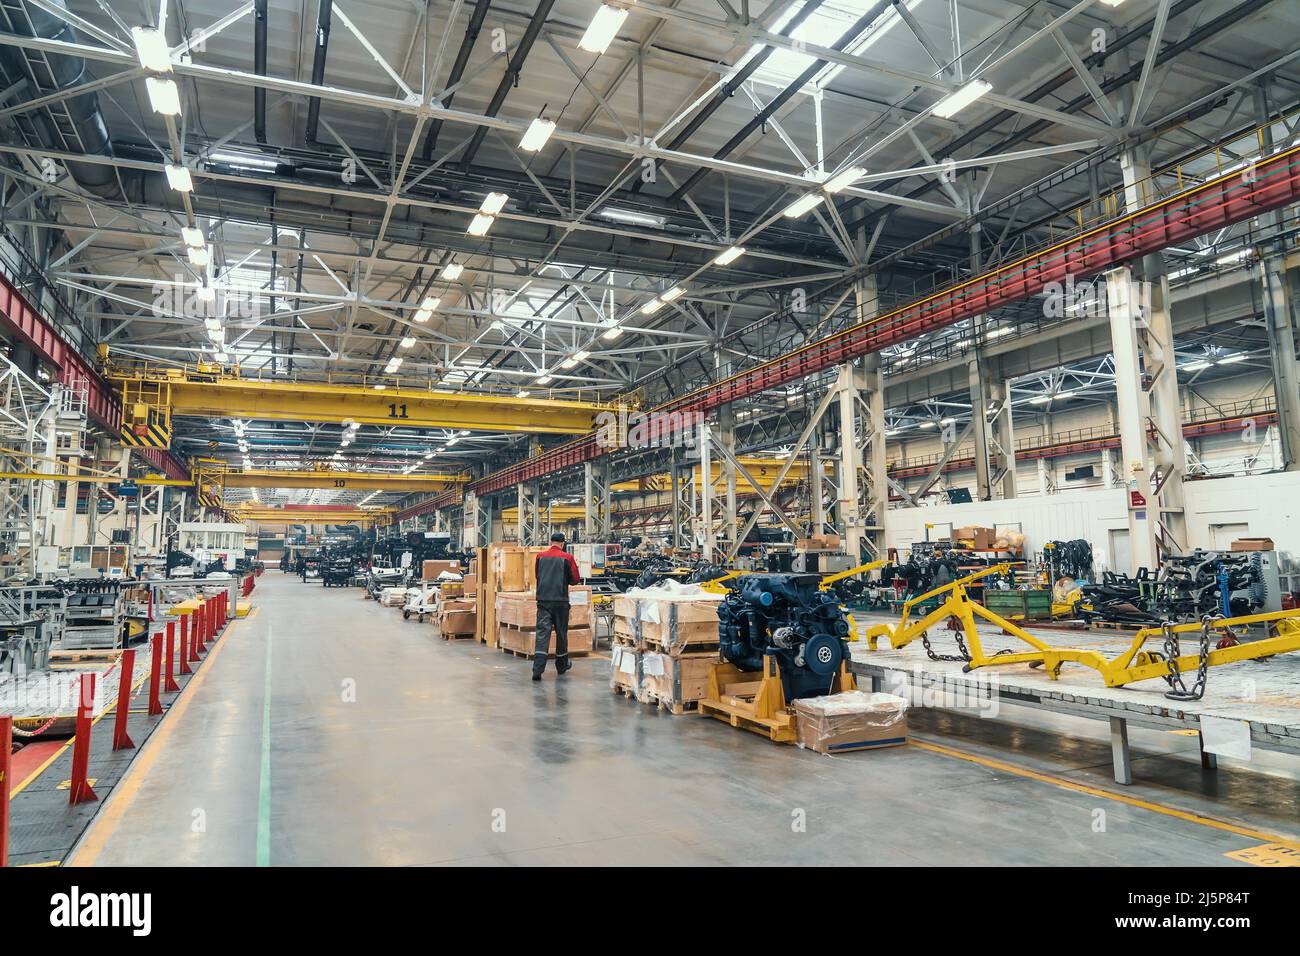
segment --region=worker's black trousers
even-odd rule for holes
[[[567,635],[570,605],[566,602],[544,602],[538,601],[537,608],[536,641],[533,662],[533,673],[539,675],[544,672],[549,652],[552,630],[555,634],[556,666],[557,672],[563,673],[569,668]]]

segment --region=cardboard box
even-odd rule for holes
[[[988,550],[992,549],[997,538],[993,529],[976,526],[967,526],[953,530],[951,538],[954,542],[968,543],[971,548],[978,550]]]
[[[462,582],[463,590],[466,595],[471,595],[476,593],[478,584],[477,575],[471,572],[464,575]]]
[[[799,550],[842,550],[842,539],[837,535],[816,535],[806,538],[796,540],[795,547]]]
[[[1272,538],[1262,537],[1260,538],[1243,538],[1234,540],[1231,545],[1231,550],[1235,552],[1244,551],[1265,551],[1276,550]]]
[[[889,694],[851,691],[825,696],[794,701],[799,745],[826,754],[833,754],[905,744],[907,740],[907,699]]]
[[[452,560],[425,560],[422,565],[421,576],[424,581],[435,581],[439,574],[445,571],[460,575],[461,571],[459,562]]]

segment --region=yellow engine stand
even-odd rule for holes
[[[1107,687],[1118,687],[1139,681],[1164,677],[1170,673],[1169,661],[1142,648],[1151,637],[1163,639],[1165,632],[1160,626],[1137,630],[1128,649],[1112,659],[1096,650],[1054,647],[972,600],[963,587],[972,579],[993,573],[998,568],[989,568],[907,601],[897,628],[884,623],[868,629],[866,637],[870,649],[875,650],[880,637],[887,636],[893,649],[904,647],[940,622],[952,617],[959,620],[971,660],[963,668],[968,672],[980,667],[1025,663],[1043,667],[1052,680],[1058,679],[1063,662],[1079,663],[1098,671]],[[1207,666],[1257,659],[1300,649],[1300,609],[1213,620],[1209,627],[1229,634],[1234,627],[1262,624],[1273,624],[1274,636],[1209,651]],[[1031,651],[986,655],[975,623],[979,617],[1032,647]],[[948,596],[933,610],[912,622],[908,620],[912,605],[946,592]],[[1200,664],[1200,653],[1183,654],[1176,660],[1179,671],[1184,674],[1194,672]],[[1170,632],[1180,636],[1201,633],[1201,622],[1173,625]]]
[[[779,669],[774,655],[768,653],[764,658],[764,669],[760,672],[744,672],[725,660],[711,665],[706,697],[698,702],[699,712],[727,722],[733,726],[763,735],[776,742],[792,742],[797,738],[796,717],[787,705]],[[856,681],[846,661],[842,661],[839,672],[834,679],[831,692],[835,693],[857,689]]]

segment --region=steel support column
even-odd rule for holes
[[[612,535],[610,516],[610,499],[609,460],[606,458],[584,464],[584,517],[583,532],[585,540],[589,542],[610,542]]]

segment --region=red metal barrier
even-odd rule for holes
[[[189,645],[188,659],[191,663],[200,662],[199,647],[203,640],[203,635],[198,630],[192,630]]]
[[[119,663],[121,670],[116,707],[112,750],[133,749],[135,745],[128,734],[128,725],[131,688],[134,673],[135,649],[125,649]]]
[[[187,675],[192,673],[189,663],[189,645],[190,647],[189,635],[186,629],[182,626],[180,636],[178,659],[178,674]]]
[[[162,678],[163,639],[161,634],[156,634],[151,638],[152,654],[148,711],[149,716],[159,716],[164,713],[160,698]]]
[[[12,763],[12,716],[0,717],[0,867],[6,867],[8,863],[9,821]]]
[[[72,768],[69,790],[69,804],[74,805],[98,799],[88,780],[88,766],[94,696],[95,674],[85,673],[80,676],[79,687],[79,696],[73,745]]]
[[[175,621],[168,621],[166,631],[166,653],[164,691],[169,693],[179,692],[180,688],[175,679]]]
[[[204,636],[201,629],[196,627],[193,629],[195,635],[194,644],[198,651],[205,652],[207,650]]]

